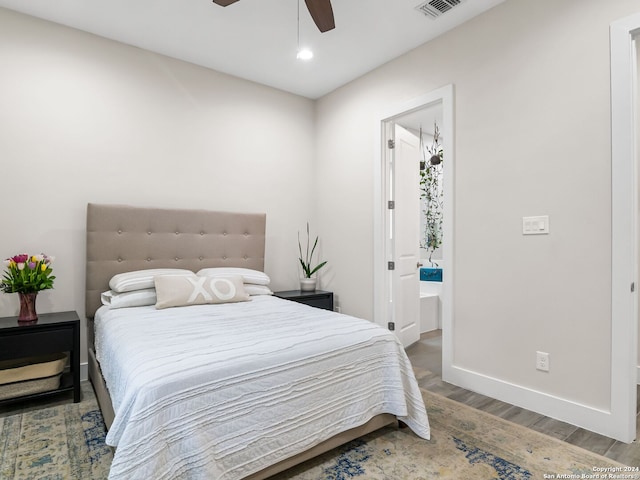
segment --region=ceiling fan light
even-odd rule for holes
[[[309,60],[313,58],[313,53],[310,49],[306,48],[300,48],[297,53],[296,58],[300,60]]]

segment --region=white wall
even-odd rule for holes
[[[55,254],[55,289],[40,293],[36,309],[41,313],[74,309],[84,316],[85,212],[87,202],[267,213],[266,271],[271,275],[274,289],[289,289],[298,286],[297,231],[304,229],[307,219],[313,223],[314,185],[312,180],[315,144],[313,101],[20,14],[0,8],[0,169],[2,205],[0,209],[0,259],[22,252]],[[18,314],[17,295],[0,294],[0,317]]]
[[[449,83],[455,84],[455,234],[454,365],[531,392],[540,392],[574,403],[605,410],[610,407],[611,335],[611,163],[609,79],[609,23],[639,9],[635,0],[564,0],[554,3],[510,0],[453,31],[397,59],[318,101],[318,220],[324,239],[326,257],[333,260],[333,276],[328,286],[339,293],[344,310],[372,319],[373,289],[372,269],[373,161],[376,153],[374,121],[383,112]],[[550,215],[551,235],[526,237],[521,234],[522,216]],[[541,350],[550,353],[550,373],[535,371],[535,352]]]

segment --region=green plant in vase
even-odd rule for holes
[[[300,232],[298,232],[299,260],[303,273],[303,278],[300,279],[300,291],[314,291],[316,287],[316,278],[312,278],[312,276],[328,263],[325,261],[321,262],[314,266],[312,262],[315,251],[320,237],[316,236],[312,248],[310,242],[310,229],[308,221],[306,227],[307,236],[305,253],[303,256],[303,250],[300,238]]]

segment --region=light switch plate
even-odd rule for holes
[[[549,216],[543,216],[522,217],[522,231],[523,235],[532,235],[549,234]]]

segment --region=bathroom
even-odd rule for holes
[[[420,219],[420,257],[422,266],[420,270],[420,334],[442,329],[441,301],[442,297],[442,277],[444,269],[442,250],[443,233],[442,226],[444,213],[443,190],[443,160],[442,137],[439,130],[437,116],[431,126],[419,130],[421,158],[420,165],[420,192],[421,196]],[[436,108],[434,114],[441,113],[441,108]]]
[[[442,276],[444,271],[442,242],[443,238],[442,222],[444,217],[443,166],[443,139],[440,129],[443,113],[442,104],[438,103],[403,116],[398,123],[420,139],[420,209],[419,216],[420,226],[419,230],[420,260],[420,334],[442,329]]]

